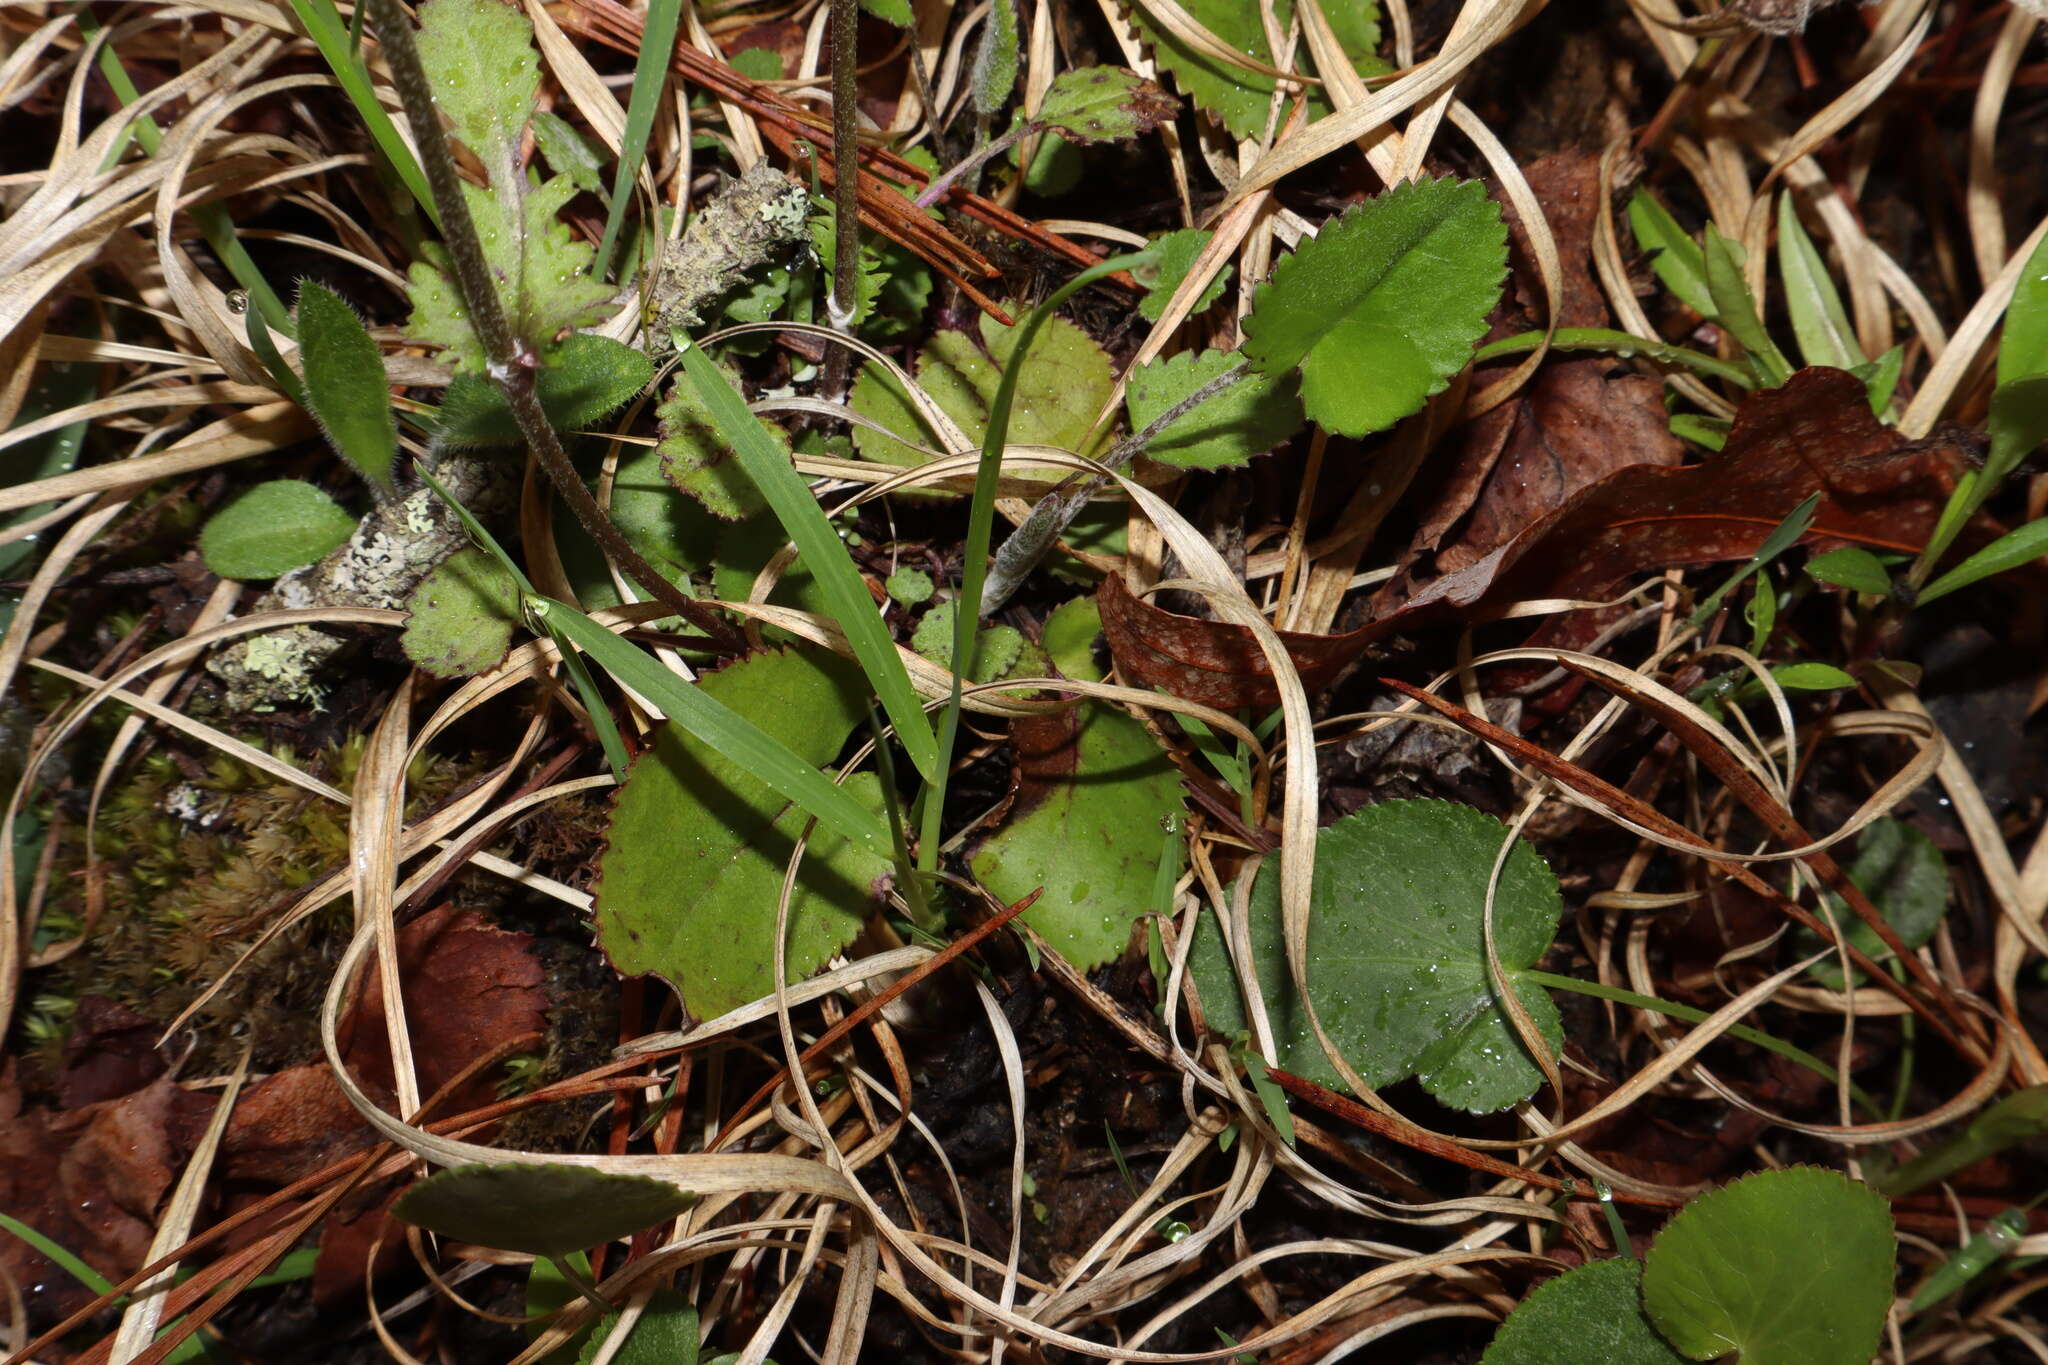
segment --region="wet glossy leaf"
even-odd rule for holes
[[[582,1165],[552,1164],[476,1165],[446,1169],[415,1184],[392,1206],[394,1216],[441,1235],[476,1245],[546,1256],[560,1256],[613,1241],[675,1217],[695,1203],[695,1195],[662,1180],[601,1172]]]
[[[504,657],[520,619],[518,589],[510,574],[488,553],[476,547],[464,547],[431,571],[415,590],[408,601],[409,616],[400,641],[408,659],[442,679],[466,676],[492,668]]]
[[[535,382],[536,395],[551,424],[560,432],[591,426],[621,408],[647,386],[653,375],[652,363],[645,353],[598,334],[576,334],[552,349]],[[456,447],[512,446],[525,443],[498,384],[484,376],[465,373],[453,377],[435,419],[437,433],[444,443]]]
[[[1642,1312],[1639,1299],[1641,1267],[1634,1259],[1620,1258],[1591,1262],[1547,1281],[1523,1300],[1502,1324],[1480,1365],[1576,1365],[1596,1361],[1603,1365],[1680,1365],[1683,1360],[1654,1330]]]
[[[1482,919],[1488,878],[1507,831],[1500,822],[1470,807],[1437,800],[1396,800],[1367,806],[1319,832],[1308,947],[1309,985],[1325,1028],[1345,1058],[1369,1084],[1380,1086],[1414,1075],[1444,1104],[1478,1113],[1502,1109],[1532,1095],[1543,1078],[1495,999],[1485,965]],[[1295,995],[1286,963],[1277,867],[1268,861],[1251,891],[1248,928],[1263,999],[1275,1027],[1279,1067],[1332,1087],[1344,1085],[1324,1054]],[[1562,909],[1557,881],[1539,856],[1518,840],[1503,870],[1494,912],[1495,948],[1511,982],[1551,946]],[[1191,969],[1212,1028],[1227,1035],[1247,1027],[1236,977],[1212,922],[1206,920],[1192,952]],[[1519,984],[1515,991],[1554,1053],[1561,1044],[1561,1021],[1547,990]]]
[[[364,478],[384,488],[391,487],[391,466],[397,450],[397,428],[390,401],[389,386],[379,347],[349,304],[323,285],[309,279],[301,284],[295,311],[306,402],[332,447]]]
[[[1300,429],[1303,416],[1291,374],[1274,379],[1252,372],[1175,420],[1144,450],[1147,457],[1180,469],[1210,469],[1240,466],[1286,441]],[[1188,352],[1139,366],[1128,375],[1126,403],[1130,428],[1135,433],[1238,364],[1239,357],[1230,351]]]
[[[1127,70],[1104,66],[1073,68],[1055,77],[1045,92],[1033,121],[1059,131],[1072,141],[1084,144],[1133,138],[1172,118],[1178,104],[1159,87]]]
[[[624,974],[656,973],[675,986],[693,1017],[706,1020],[771,992],[775,912],[786,863],[808,817],[723,749],[666,725],[649,753],[636,760],[614,802],[594,895],[599,943]],[[865,724],[867,692],[856,667],[831,655],[773,650],[703,676],[696,686],[810,764],[818,767],[834,759],[856,725]],[[890,863],[821,826],[811,836],[790,906],[787,961],[791,981],[807,976],[855,936]],[[856,773],[841,789],[869,812],[883,809],[874,776]]]
[[[1888,818],[1874,821],[1859,834],[1855,856],[1847,869],[1851,881],[1868,896],[1909,949],[1917,949],[1932,940],[1949,903],[1947,869],[1939,848],[1925,835],[1905,822]],[[1881,963],[1892,955],[1878,937],[1839,897],[1829,894],[1826,898],[1836,924],[1853,945]],[[1839,990],[1843,974],[1838,958],[1830,956],[1809,969],[1816,978]],[[1823,944],[1819,936],[1801,929],[1795,951],[1803,955],[1818,951]],[[1826,686],[1854,685],[1854,680],[1843,675],[1843,681]]]
[[[531,23],[519,10],[498,0],[427,0],[420,8],[419,56],[435,92],[435,103],[451,122],[456,135],[495,177],[500,167],[510,167],[539,91],[539,63],[533,44]]]
[[[1002,901],[1012,902],[1043,886],[1045,894],[1023,916],[1055,950],[1085,971],[1120,954],[1137,919],[1146,912],[1166,821],[1179,819],[1182,805],[1177,771],[1142,724],[1108,705],[1084,704],[1068,712],[1013,721],[1012,742],[1017,758],[1017,795],[1010,819],[983,843],[970,864],[979,882]]]
[[[314,562],[350,538],[358,522],[321,489],[300,480],[276,480],[257,485],[216,512],[201,532],[200,547],[207,566],[222,577],[247,580],[272,578]]]
[[[1693,1201],[1667,1224],[1644,1259],[1643,1302],[1651,1322],[1682,1354],[1707,1361],[1739,1351],[1743,1365],[1866,1365],[1875,1354],[1892,1292],[1896,1251],[1889,1205],[1876,1191],[1835,1172],[1808,1166],[1751,1175]]]
[[[1276,377],[1300,366],[1302,404],[1310,419],[1334,433],[1357,436],[1386,428],[1416,410],[1470,360],[1506,275],[1506,230],[1498,208],[1478,183],[1445,179],[1406,183],[1334,220],[1277,265],[1270,281],[1258,291],[1245,326],[1244,354],[1261,373]]]

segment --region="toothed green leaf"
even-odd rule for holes
[[[1334,220],[1277,265],[1270,282],[1260,288],[1245,326],[1244,354],[1260,372],[1273,377],[1300,366],[1302,404],[1309,418],[1333,433],[1356,437],[1386,428],[1417,410],[1469,361],[1506,275],[1506,231],[1498,208],[1478,183],[1438,179],[1406,183]]]
[[[1104,66],[1071,69],[1054,78],[1043,98],[1033,121],[1057,130],[1070,140],[1084,144],[1134,138],[1173,118],[1178,104],[1156,85],[1127,70]]]
[[[606,337],[578,333],[551,350],[536,379],[536,395],[551,424],[559,430],[572,430],[590,425],[617,411],[648,385],[654,370],[646,354]],[[434,418],[440,440],[453,447],[520,445],[524,441],[498,384],[482,375],[458,374],[452,381]]]
[[[1259,135],[1265,126],[1275,85],[1274,78],[1200,52],[1171,34],[1139,5],[1130,6],[1131,17],[1150,46],[1159,65],[1170,73],[1180,90],[1239,138]],[[1269,67],[1275,64],[1259,5],[1239,0],[1182,0],[1182,8],[1209,32],[1231,48]],[[1388,70],[1375,51],[1379,42],[1379,6],[1371,0],[1329,0],[1320,7],[1355,71],[1367,77]],[[1293,0],[1273,0],[1273,18],[1279,32],[1286,33],[1295,20]],[[1332,109],[1319,88],[1311,88],[1309,118],[1320,118]],[[1304,42],[1297,45],[1296,70],[1313,72]]]
[[[1187,276],[1201,252],[1206,247],[1214,234],[1206,230],[1189,228],[1162,234],[1151,241],[1159,253],[1155,265],[1148,270],[1135,271],[1134,275],[1148,290],[1139,305],[1141,315],[1152,322],[1159,320],[1172,296]],[[1225,264],[1204,287],[1190,312],[1190,316],[1202,313],[1217,300],[1233,276],[1234,267]]]
[[[659,407],[661,468],[669,482],[717,517],[730,522],[750,518],[767,506],[764,497],[739,463],[732,441],[721,432],[706,410],[694,386],[685,379],[675,383]],[[788,435],[781,427],[765,418],[758,418],[759,423],[786,455],[791,451]],[[736,375],[729,365],[724,367],[727,375]]]
[[[535,105],[539,87],[539,62],[533,44],[531,23],[520,10],[499,0],[426,0],[420,7],[419,56],[434,92],[436,106],[450,119],[457,137],[478,157],[494,180],[513,166],[518,145]]]
[[[1210,469],[1239,466],[1287,441],[1302,425],[1303,417],[1292,374],[1273,379],[1252,372],[1174,420],[1144,451],[1149,458],[1182,469]],[[1184,353],[1137,367],[1128,377],[1126,401],[1131,431],[1138,432],[1201,388],[1235,367],[1240,359],[1234,352],[1210,351]]]
[[[511,576],[495,558],[478,547],[463,547],[429,573],[408,600],[409,615],[400,642],[409,659],[438,678],[457,678],[483,672],[503,660],[520,620],[519,590]]]

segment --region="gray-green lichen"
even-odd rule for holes
[[[347,542],[317,563],[279,578],[257,604],[256,611],[308,608],[362,607],[399,609],[429,570],[468,541],[465,532],[431,490],[423,488],[405,497],[380,503]],[[207,667],[225,685],[227,707],[237,713],[297,705],[320,706],[323,696],[319,671],[348,641],[314,627],[295,625],[249,637],[223,650]],[[466,506],[486,519],[509,506],[516,490],[517,466],[500,457],[470,456],[445,453],[435,468],[439,477]]]
[[[740,285],[748,272],[777,258],[794,245],[808,239],[809,199],[804,189],[764,162],[755,165],[691,218],[680,239],[665,256],[650,288],[648,330],[657,350],[665,347],[671,330],[699,325],[703,312]]]

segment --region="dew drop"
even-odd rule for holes
[[[231,314],[238,316],[246,314],[250,305],[248,292],[239,288],[226,294],[224,302],[227,309]]]

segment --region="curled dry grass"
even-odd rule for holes
[[[2048,838],[2016,863],[1976,784],[1908,687],[1877,682],[1876,705],[1805,732],[1758,660],[1740,658],[1770,690],[1776,730],[1728,729],[1658,681],[1705,653],[1671,584],[1654,584],[1631,623],[1656,627],[1654,649],[1636,660],[1520,649],[1476,657],[1432,685],[1456,701],[1318,721],[1274,629],[1327,630],[1349,591],[1384,578],[1363,556],[1423,461],[1457,421],[1509,400],[1543,362],[1541,349],[1481,391],[1456,385],[1393,435],[1332,533],[1307,535],[1322,447],[1311,453],[1297,518],[1241,579],[1173,505],[1126,478],[1135,575],[1170,549],[1218,618],[1250,629],[1278,681],[1284,722],[1270,751],[1229,717],[1128,687],[1060,684],[1146,713],[1188,713],[1245,741],[1257,767],[1255,819],[1276,827],[1289,966],[1302,986],[1318,809],[1317,749],[1392,724],[1477,725],[1519,792],[1516,831],[1561,802],[1590,811],[1641,841],[1622,878],[1588,906],[1579,946],[1599,982],[1651,994],[1657,899],[1638,891],[1655,859],[1705,859],[1733,873],[1788,862],[1809,893],[1823,884],[1826,852],[1933,775],[1952,802],[1997,915],[1988,1007],[1963,990],[1953,949],[1939,941],[1907,988],[1830,991],[1740,960],[1721,964],[1727,1003],[1696,1026],[1615,1006],[1612,1047],[1636,1069],[1594,1110],[1567,1116],[1557,1073],[1508,1140],[1426,1131],[1337,1064],[1363,1099],[1301,1109],[1296,1146],[1282,1141],[1219,1043],[1190,1032],[1182,1012],[1137,1019],[1040,943],[1051,977],[1180,1083],[1187,1125],[1144,1190],[1049,1283],[1021,1271],[1026,1075],[1017,1036],[986,986],[969,980],[1003,1063],[1012,1144],[1006,1242],[978,1245],[945,1150],[926,1125],[888,1009],[858,1020],[888,1074],[856,1068],[834,1096],[787,1085],[751,1108],[710,1109],[702,1073],[725,1042],[766,1036],[790,1075],[843,1001],[921,982],[942,956],[917,945],[864,957],[686,1032],[641,1039],[608,1065],[477,1113],[443,1116],[417,1086],[400,992],[383,992],[402,1113],[383,1112],[342,1069],[334,1026],[361,971],[396,972],[395,925],[406,906],[465,863],[587,911],[585,895],[485,850],[512,819],[609,778],[521,784],[560,710],[540,708],[507,757],[460,799],[408,823],[406,765],[454,724],[504,693],[554,689],[553,645],[523,644],[499,668],[436,697],[405,689],[384,715],[349,793],[330,787],[165,703],[209,649],[299,622],[396,631],[399,614],[354,608],[229,616],[234,587],[224,584],[180,640],[95,676],[44,659],[61,630],[59,585],[98,539],[158,483],[286,450],[313,434],[305,416],[275,392],[226,295],[186,245],[195,208],[287,199],[328,223],[332,239],[301,241],[387,282],[404,262],[336,207],[337,180],[369,186],[369,162],[289,8],[256,0],[205,0],[135,10],[89,39],[68,13],[27,5],[1,11],[0,110],[55,99],[63,131],[44,171],[8,178],[0,237],[0,446],[85,419],[126,445],[120,458],[0,493],[0,510],[56,504],[22,529],[50,543],[0,646],[0,689],[35,668],[76,685],[77,700],[43,722],[0,830],[0,1019],[10,1019],[22,968],[90,947],[91,930],[22,962],[42,890],[17,898],[12,835],[42,763],[109,702],[129,712],[95,779],[93,809],[145,726],[169,726],[347,810],[352,856],[271,923],[266,939],[347,894],[358,924],[321,1019],[329,1061],[384,1143],[194,1236],[192,1221],[212,1142],[201,1149],[131,1290],[274,1209],[285,1221],[159,1297],[142,1297],[92,1359],[159,1360],[155,1321],[205,1322],[357,1185],[427,1163],[565,1161],[676,1182],[703,1201],[602,1283],[631,1321],[656,1283],[686,1276],[711,1324],[734,1313],[742,1273],[764,1276],[742,1361],[763,1360],[811,1280],[836,1284],[831,1334],[805,1348],[830,1365],[858,1360],[869,1303],[880,1293],[962,1360],[1057,1347],[1094,1360],[1214,1360],[1149,1344],[1217,1295],[1244,1288],[1267,1321],[1237,1347],[1271,1360],[1338,1359],[1408,1327],[1447,1317],[1498,1317],[1517,1300],[1515,1272],[1577,1195],[1547,1167],[1606,1182],[1623,1202],[1665,1210],[1695,1192],[1614,1171],[1575,1144],[1590,1127],[1656,1095],[1704,1097],[1763,1112],[1701,1059],[1706,1046],[1768,1005],[1834,1018],[1844,1059],[1857,1034],[1918,1011],[1975,1064],[1967,1083],[1938,1108],[1892,1123],[1857,1123],[1844,1082],[1835,1124],[1763,1115],[1843,1153],[1913,1138],[1973,1110],[2006,1085],[2048,1083],[2048,1064],[2016,1013],[2019,973],[2048,953]],[[1680,166],[1721,225],[1738,225],[1761,293],[1773,188],[1801,195],[1839,259],[1857,336],[1871,355],[1894,344],[1896,314],[1909,318],[1917,384],[1903,430],[1922,435],[1971,388],[2021,261],[2044,229],[2007,242],[1991,176],[2003,108],[2033,22],[2017,8],[1996,29],[1974,103],[1968,175],[1969,253],[1986,289],[1951,322],[1875,242],[1812,154],[1882,98],[1931,40],[1932,0],[1891,0],[1876,21],[1855,83],[1797,127],[1751,102],[1762,40],[1743,30],[1702,31],[1713,7],[1630,0],[1675,89],[1653,124],[1604,156],[1595,265],[1622,328],[1653,333],[1629,280],[1607,193],[1647,156]],[[1385,182],[1411,175],[1448,138],[1485,164],[1531,229],[1539,279],[1554,306],[1561,272],[1541,206],[1498,136],[1456,93],[1461,74],[1544,7],[1529,0],[1468,0],[1436,50],[1418,53],[1403,0],[1385,0],[1399,71],[1369,86],[1348,69],[1315,4],[1282,50],[1283,91],[1318,82],[1337,112],[1306,124],[1277,96],[1266,136],[1222,149],[1165,142],[1186,212],[1192,155],[1227,186],[1210,243],[1134,359],[1160,354],[1217,270],[1236,265],[1238,316],[1275,255],[1312,229],[1272,197],[1286,173],[1360,152]],[[667,1121],[630,1154],[560,1156],[483,1145],[468,1136],[509,1111],[581,1095],[656,1093],[678,1081],[696,1137]],[[1868,741],[1903,760],[1845,824],[1801,846],[1732,850],[1723,837],[1746,797],[1789,819],[1816,746]],[[1568,743],[1548,754],[1485,729],[1484,671],[1534,661],[1587,670],[1614,695]],[[1629,802],[1572,764],[1605,733],[1644,710],[1688,736],[1686,828]],[[738,101],[706,130],[673,98],[640,190],[683,206],[694,188],[689,133],[712,132],[743,166],[767,153],[761,128]],[[559,98],[615,148],[625,121],[581,28],[529,2]],[[1242,1222],[1278,1178],[1332,1211],[1413,1233],[1412,1242],[1332,1237],[1253,1245]],[[1480,1194],[1431,1199],[1342,1142],[1352,1123],[1495,1176]],[[974,445],[928,404],[944,457],[917,470],[799,458],[859,500],[970,475]],[[1196,825],[1177,899],[1169,989],[1179,995],[1196,912],[1241,913],[1214,867],[1232,836]],[[1957,1358],[2001,1335],[2043,1348],[2011,1308],[2048,1278],[2034,1275],[1916,1345],[1916,1357]],[[916,1149],[935,1157],[964,1230],[956,1240],[892,1218],[886,1199]],[[108,54],[176,61],[178,72],[117,115],[92,123],[87,74]],[[103,397],[15,427],[35,361],[102,365]],[[914,42],[942,110],[962,100],[969,31],[926,4]],[[159,335],[149,347],[49,332],[53,302],[146,316]],[[1267,1268],[1299,1256],[1357,1268],[1316,1302],[1282,1313]],[[834,647],[832,624],[764,602],[776,565],[736,613]],[[808,3],[803,67],[779,94],[816,105],[826,8]],[[1933,1213],[1901,1219],[1909,1262],[1939,1257],[1957,1225]],[[1194,1191],[1182,1179],[1227,1123],[1239,1131],[1220,1183]],[[1005,458],[1019,496],[1031,471],[1097,468],[1068,452],[1018,449]],[[242,131],[237,115],[260,104],[301,113],[290,137]],[[1174,0],[1139,0],[1151,18],[1198,44],[1215,44]],[[469,1309],[445,1257],[413,1238],[433,1292]],[[574,1305],[517,1357],[537,1361],[590,1319]],[[1128,63],[1152,71],[1126,15],[1099,0]],[[915,139],[931,116],[913,83],[889,132]],[[546,516],[530,504],[521,518],[537,565],[553,563]],[[1027,52],[1026,104],[1051,80],[1051,49]],[[121,151],[144,117],[168,122],[153,154]],[[1034,705],[980,688],[968,706],[997,718]],[[1879,148],[1851,134],[1847,183],[1859,186]],[[948,677],[906,652],[913,681],[937,703]],[[684,40],[716,60],[720,34],[693,17]],[[1705,411],[1731,410],[1696,378],[1671,377]],[[599,617],[624,631],[661,613],[631,604]],[[1122,229],[1076,220],[1058,231],[1126,242]],[[417,360],[393,354],[394,382],[426,382]],[[408,1355],[373,1303],[371,1320],[394,1359]],[[1271,1055],[1271,1026],[1254,998],[1254,1045]],[[1189,1232],[1162,1244],[1151,1229],[1170,1216]],[[1542,601],[1514,612],[1535,616],[1580,604]]]

